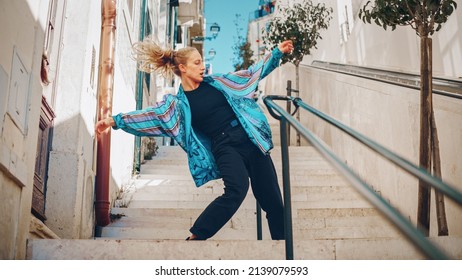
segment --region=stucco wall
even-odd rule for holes
[[[58,236],[62,238],[92,238],[94,229],[95,147],[94,125],[96,118],[98,83],[98,66],[101,24],[101,1],[66,1],[63,33],[55,32],[55,39],[59,39],[60,59],[51,71],[59,73],[52,82],[57,91],[55,100],[48,100],[56,115],[53,125],[53,139],[49,162],[45,214],[47,218],[43,223],[54,233],[46,236]],[[0,221],[0,259],[25,259],[26,238],[30,238],[31,206],[40,113],[42,95],[50,97],[51,87],[41,84],[40,65],[44,45],[45,29],[50,0],[19,0],[15,1],[1,1],[0,18],[0,111],[1,128],[0,133],[0,211],[3,215]],[[136,8],[129,22],[122,15],[128,10],[126,1],[117,1],[118,16],[116,56],[114,103],[114,111],[126,111],[135,109],[135,64],[128,54],[132,39],[137,37],[139,16]],[[133,137],[122,133],[116,133],[112,139],[111,182],[111,199],[115,199],[118,191],[131,178],[133,159]],[[12,67],[15,54],[24,66],[23,72],[27,78],[25,89],[26,97],[25,122],[18,122],[8,107],[9,100],[15,93],[11,88]]]
[[[302,92],[301,97],[308,104],[329,115],[360,132],[414,163],[418,164],[419,142],[419,91],[372,81],[307,68],[303,68],[301,72],[303,76],[301,83]],[[399,208],[406,216],[415,222],[417,201],[417,180],[405,173],[343,133],[332,127],[309,113],[305,112],[301,115],[302,123],[319,136],[350,166],[386,198]],[[439,136],[443,179],[456,186],[462,191],[462,152],[460,148],[462,144],[462,132],[459,128],[462,121],[462,101],[442,96],[434,95],[434,107]],[[448,220],[451,234],[462,234],[462,227],[458,221],[462,213],[462,208],[454,206],[446,199]],[[432,221],[435,221],[434,211],[432,211]],[[434,223],[431,229],[436,229]]]
[[[55,110],[56,116],[54,123],[52,149],[50,153],[48,175],[47,190],[46,225],[61,238],[90,238],[93,233],[93,208],[95,167],[93,163],[94,148],[93,141],[94,134],[93,129],[96,116],[97,86],[91,86],[92,56],[92,50],[95,49],[99,54],[100,28],[93,28],[101,25],[101,1],[78,2],[67,1],[63,34],[59,74],[57,81],[57,93]],[[96,66],[98,61],[96,56]]]
[[[48,8],[47,1],[28,1],[1,1],[0,18],[0,31],[1,35],[0,46],[0,125],[1,129],[0,134],[0,210],[2,217],[0,224],[0,259],[21,259],[25,257],[25,249],[29,226],[31,206],[33,181],[37,143],[38,123],[41,100],[40,66],[45,20]],[[16,82],[12,80],[13,55],[17,55],[24,67],[22,74],[28,77],[19,93],[15,91]],[[25,93],[24,121],[19,121],[13,117],[13,112],[8,109],[10,99]]]
[[[413,162],[418,163],[419,111],[419,91],[301,66],[300,71],[300,95],[306,103],[348,125]],[[385,31],[376,25],[367,25],[358,20],[356,14],[351,34],[347,42],[342,42],[339,27],[337,6],[334,6],[334,18],[328,31],[323,33],[323,40],[319,42],[317,50],[305,57],[303,63],[308,65],[314,60],[343,63],[415,73],[419,73],[420,61],[420,42],[414,31],[408,27],[399,27],[395,32]],[[346,162],[379,192],[415,223],[416,218],[417,196],[417,180],[411,177],[337,130],[324,123],[309,113],[301,113],[301,122],[316,133],[323,140]],[[459,126],[462,121],[462,101],[434,95],[434,106],[439,135],[442,166],[442,175],[444,180],[462,190],[462,131]],[[462,53],[462,35],[460,27],[462,11],[459,7],[442,29],[433,39],[433,75],[454,78],[462,77],[461,57]],[[284,65],[269,76],[265,82],[266,94],[285,94],[286,79],[291,79],[295,88],[294,66]],[[462,208],[446,198],[446,208],[450,234],[458,235],[462,234],[462,227],[460,223]],[[436,224],[433,195],[431,235],[435,235]],[[352,1],[355,8],[367,1]],[[334,1],[323,1],[334,5]]]
[[[358,9],[364,6],[367,0],[351,0],[352,14],[349,22],[351,31],[347,41],[342,41],[339,18],[343,12],[342,5],[349,4],[349,0],[340,0],[338,1],[322,1],[334,8],[333,19],[328,30],[322,33],[323,39],[318,42],[318,49],[313,50],[312,55],[306,56],[303,63],[310,64],[312,60],[319,60],[395,70],[415,73],[419,73],[420,65],[420,40],[413,29],[408,26],[401,26],[392,31],[389,27],[386,31],[381,27],[375,24],[364,24],[358,17]],[[440,31],[436,32],[433,38],[433,72],[435,76],[462,77],[462,31],[462,14],[461,1],[456,1],[459,5]]]

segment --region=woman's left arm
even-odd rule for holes
[[[290,53],[293,49],[293,44],[291,40],[287,40],[280,43],[277,48],[273,49],[273,51],[266,56],[261,60],[254,65],[250,66],[248,70],[243,70],[250,72],[247,74],[253,76],[255,75],[259,75],[259,80],[263,79],[275,69],[279,66],[280,60],[285,53]]]
[[[230,89],[235,95],[247,97],[253,97],[255,91],[258,85],[259,81],[265,77],[280,65],[279,63],[284,53],[290,53],[293,49],[292,41],[288,40],[279,44],[277,48],[273,49],[273,51],[267,55],[261,60],[247,69],[222,75],[217,75],[213,78],[220,82],[225,87]]]

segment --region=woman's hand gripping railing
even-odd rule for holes
[[[367,199],[389,219],[402,232],[407,236],[409,240],[427,256],[433,259],[447,259],[448,257],[437,247],[433,243],[426,239],[425,235],[416,228],[392,206],[374,191],[372,187],[367,184],[344,163],[330,150],[326,147],[325,143],[321,142],[313,133],[304,127],[289,114],[272,100],[285,100],[293,102],[296,108],[301,107],[307,110],[307,106],[298,98],[274,96],[268,96],[264,98],[264,102],[272,116],[279,120],[281,124],[281,150],[283,161],[283,183],[285,210],[286,226],[286,258],[293,257],[293,248],[292,229],[290,199],[290,183],[288,154],[288,150],[285,132],[287,123],[291,124],[307,141],[311,143],[316,150],[334,167]],[[273,111],[278,111],[278,115]]]

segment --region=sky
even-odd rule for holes
[[[247,25],[250,13],[258,9],[259,0],[204,0],[204,9],[207,26],[207,36],[211,36],[209,29],[211,24],[216,22],[220,27],[220,32],[215,40],[206,40],[204,44],[204,57],[208,59],[208,52],[212,47],[216,52],[215,57],[210,62],[213,64],[213,73],[226,73],[234,70],[233,63],[234,54],[233,53],[233,47],[236,43],[237,37],[237,29],[235,25],[236,14],[240,14],[242,19],[240,22],[243,29],[240,35],[245,38],[247,33]]]

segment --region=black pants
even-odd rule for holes
[[[272,239],[277,240],[284,239],[283,203],[276,173],[271,157],[262,153],[249,139],[241,125],[230,128],[213,139],[212,151],[223,179],[224,185],[224,194],[212,201],[197,219],[190,231],[201,239],[205,240],[211,237],[219,231],[230,219],[238,209],[245,198],[248,191],[250,177],[253,194],[263,210],[265,211]]]

